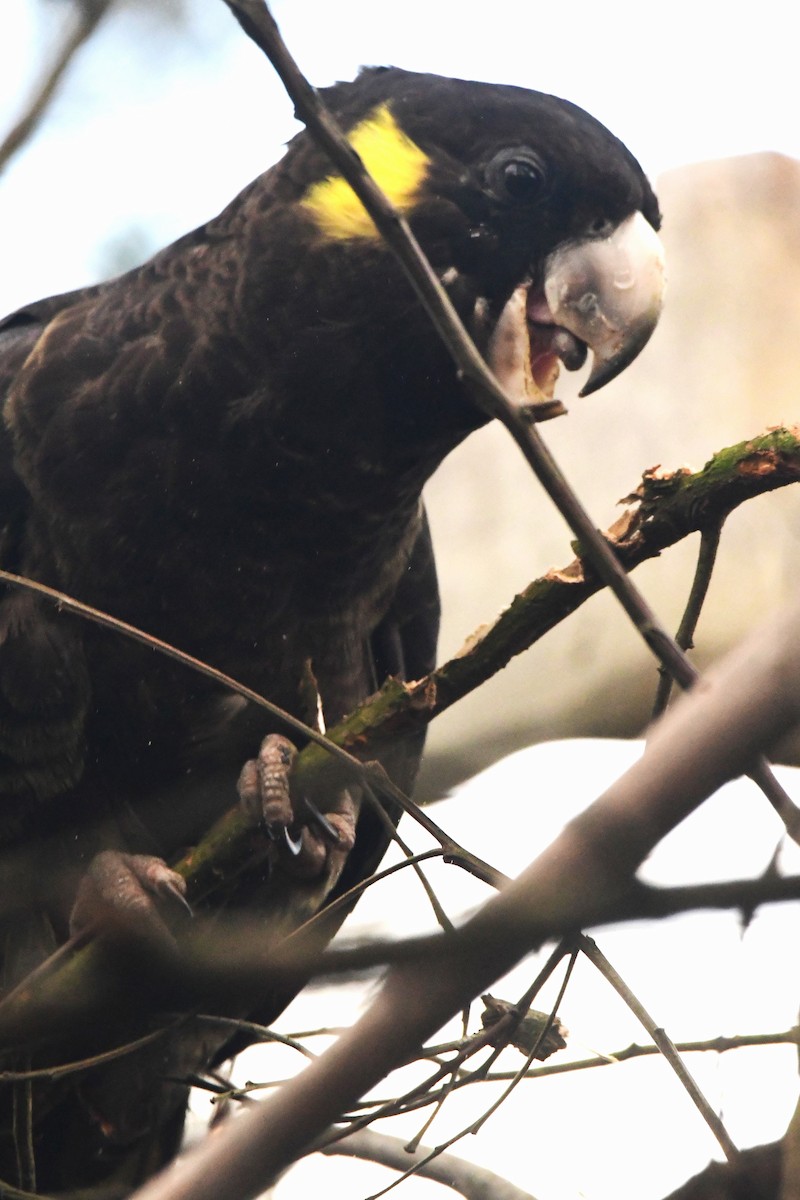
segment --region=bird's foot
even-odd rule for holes
[[[174,943],[168,925],[180,914],[192,913],[185,896],[186,886],[184,879],[157,857],[110,850],[96,854],[80,883],[70,917],[70,930],[73,935],[89,928],[119,933],[161,943]]]
[[[238,790],[241,804],[251,817],[264,825],[272,843],[273,856],[287,873],[297,878],[312,879],[327,871],[338,876],[355,841],[356,808],[346,788],[338,794],[334,810],[322,814],[308,798],[293,803],[290,792],[290,775],[297,752],[293,744],[284,736],[273,734],[264,738],[257,758],[246,762],[239,777]]]

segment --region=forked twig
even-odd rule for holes
[[[510,1094],[524,1078],[528,1066],[534,1061],[537,1051],[551,1027],[568,985],[578,952],[577,946],[573,946],[565,974],[560,986],[548,1020],[544,1025],[524,1064],[500,1095],[475,1121],[462,1128],[444,1142],[430,1149],[422,1158],[417,1160],[395,1180],[386,1187],[368,1197],[367,1200],[377,1200],[391,1191],[407,1178],[419,1172],[448,1151],[453,1146],[470,1134],[477,1134],[483,1126],[505,1102]],[[493,1026],[493,1032],[497,1032],[497,1026]]]

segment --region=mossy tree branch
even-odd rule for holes
[[[477,688],[577,609],[605,586],[580,557],[561,569],[552,569],[522,590],[492,625],[469,640],[462,651],[423,679],[408,685],[390,679],[378,694],[327,733],[331,739],[364,759],[373,757],[384,740],[422,727],[464,696]],[[630,505],[605,535],[627,572],[691,535],[721,520],[745,501],[800,480],[800,429],[781,427],[717,452],[700,471],[646,472],[629,499]],[[296,769],[299,785],[309,787],[325,767],[322,750],[309,745],[298,758]]]
[[[586,601],[604,586],[577,558],[563,569],[551,570],[524,589],[491,627],[470,641],[464,651],[412,685],[390,679],[378,693],[328,732],[328,737],[363,760],[371,761],[384,744],[427,724],[450,705],[479,686]],[[627,571],[721,518],[747,500],[800,479],[800,431],[782,427],[718,452],[699,472],[647,473],[629,499],[630,505],[606,535]],[[37,981],[34,990],[0,1006],[0,1035],[4,1042],[32,1018],[35,1028],[43,1029],[42,1013],[58,1014],[57,1026],[64,1031],[69,1012],[82,1013],[86,995],[114,987],[113,974],[103,969],[101,948],[89,944],[54,966],[54,970]],[[229,811],[175,867],[187,880],[189,898],[195,902],[206,897],[253,849],[253,828],[239,807]],[[320,745],[310,743],[301,751],[295,766],[298,787],[317,788],[334,772],[344,769]]]

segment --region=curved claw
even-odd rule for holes
[[[301,829],[298,835],[297,839],[293,839],[288,828],[284,826],[282,833],[284,843],[293,857],[298,857],[302,851],[303,845],[303,830]]]
[[[276,843],[283,842],[293,857],[298,857],[303,847],[303,833],[302,828],[296,839],[291,836],[288,825],[281,821],[271,821],[264,824],[269,839]]]
[[[339,845],[341,840],[337,830],[323,813],[309,800],[305,799],[303,803],[303,818],[307,824],[316,826],[323,838],[331,845]],[[281,822],[270,822],[265,824],[268,835],[274,842],[282,841],[293,857],[298,857],[302,851],[304,843],[302,827],[296,838],[292,836],[287,825]]]
[[[174,900],[179,902],[190,918],[194,918],[194,911],[180,887],[168,880],[161,880],[158,884],[158,891]]]

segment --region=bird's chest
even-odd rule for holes
[[[308,720],[308,678],[317,679],[327,723],[338,719],[373,689],[368,646],[370,636],[385,615],[409,560],[421,522],[419,470],[399,472],[359,463],[343,447],[337,458],[286,449],[276,437],[256,436],[214,440],[187,437],[151,448],[144,471],[125,458],[121,475],[106,479],[106,494],[127,495],[127,504],[89,508],[50,530],[58,582],[64,588],[238,680],[298,716]],[[223,686],[105,632],[90,635],[96,736],[91,739],[103,758],[146,764],[195,760],[211,747],[213,757],[236,758],[240,752],[234,729],[241,724]],[[256,750],[247,733],[247,754]]]
[[[138,574],[142,582],[139,604],[150,611],[160,627],[183,632],[184,640],[199,649],[207,642],[225,662],[246,646],[261,658],[269,646],[271,657],[279,656],[279,646],[289,646],[294,654],[319,650],[320,641],[367,638],[385,612],[405,568],[420,527],[420,506],[416,502],[386,513],[368,506],[342,511],[323,501],[296,502],[266,515],[240,507],[227,523],[181,522],[179,528],[165,529],[160,548],[148,544],[144,553],[153,560],[151,572]]]
[[[369,664],[369,637],[388,609],[407,564],[420,525],[418,508],[377,525],[372,519],[341,521],[329,530],[316,514],[296,510],[281,520],[267,521],[243,510],[229,527],[188,522],[170,532],[164,522],[160,539],[147,545],[150,560],[122,573],[129,586],[105,602],[111,610],[250,687],[307,722],[314,715],[309,697],[317,686],[327,724],[337,721],[375,687]],[[258,718],[252,731],[223,687],[155,654],[102,635],[94,640],[93,664],[99,745],[119,744],[115,757],[141,762],[146,774],[149,762],[200,762],[205,758],[238,760],[257,749]],[[264,716],[262,734],[274,723]]]

